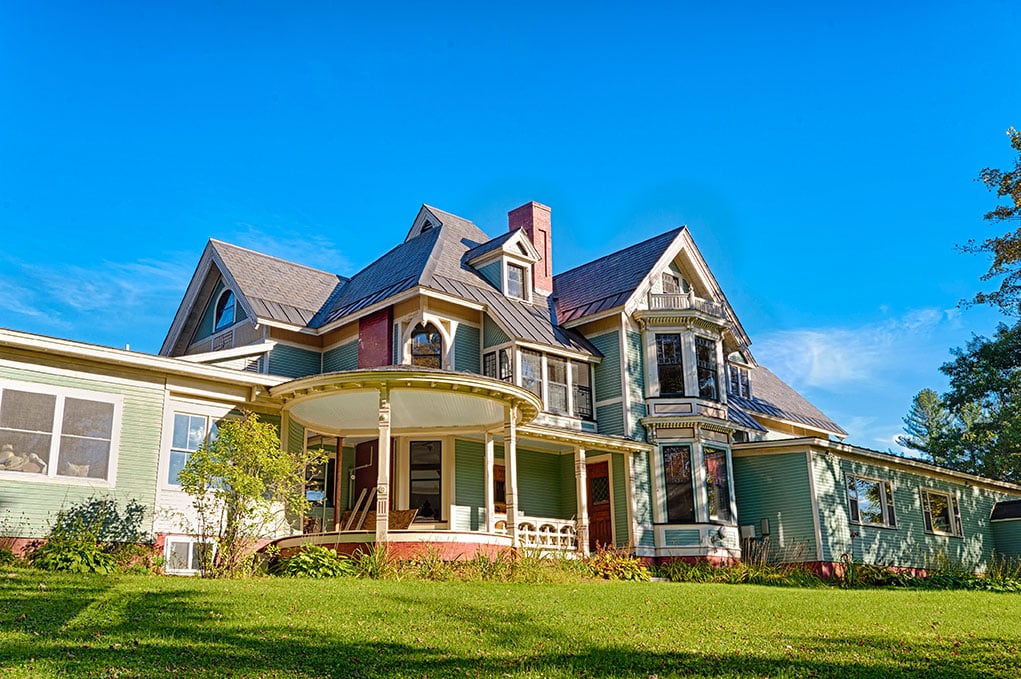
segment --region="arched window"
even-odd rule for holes
[[[229,290],[224,290],[221,294],[216,303],[214,319],[214,332],[221,330],[233,324],[235,320],[236,299],[234,293]]]
[[[411,345],[411,365],[433,368],[442,368],[442,339],[440,334],[432,324],[420,325],[412,332]]]

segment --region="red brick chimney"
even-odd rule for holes
[[[532,268],[533,273],[532,278],[533,290],[544,295],[552,294],[553,282],[551,252],[551,209],[547,206],[533,201],[508,212],[509,230],[523,229],[525,233],[540,255],[540,261],[534,264]]]

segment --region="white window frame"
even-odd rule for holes
[[[59,387],[37,383],[8,380],[0,380],[0,402],[6,390],[19,391],[54,396],[55,400],[49,452],[46,461],[46,472],[35,473],[10,470],[0,470],[0,480],[13,480],[33,482],[52,482],[71,485],[82,485],[114,488],[116,483],[123,409],[123,396],[119,394],[100,392],[69,387]],[[107,474],[105,478],[71,476],[58,474],[64,405],[67,398],[109,404],[113,407],[110,444],[107,462]]]
[[[203,544],[211,545],[214,555],[216,551],[216,542],[212,539],[208,539],[204,540],[196,537],[188,536],[171,535],[164,538],[164,557],[166,566],[164,570],[167,574],[176,575],[201,575],[201,569],[192,568],[191,565],[194,562],[196,545]],[[171,568],[171,545],[174,543],[185,543],[189,545],[187,562],[190,566],[186,568]]]
[[[213,334],[216,334],[229,328],[237,322],[237,295],[227,286],[217,297],[214,305],[213,314]],[[225,305],[221,312],[220,306],[221,302],[227,294],[233,298],[229,307]],[[221,319],[225,319],[227,314],[228,307],[230,311],[229,320],[221,324]]]
[[[896,505],[894,500],[893,485],[891,481],[854,474],[846,474],[845,479],[845,491],[847,495],[849,518],[852,524],[878,528],[897,528]],[[861,521],[860,498],[857,487],[857,482],[872,483],[877,484],[880,491],[880,510],[882,517],[882,522]],[[851,481],[855,481],[854,498],[851,494]]]
[[[503,274],[504,291],[506,295],[513,299],[519,299],[526,302],[531,302],[531,270],[530,266],[513,261],[504,261],[502,268]],[[512,266],[522,271],[522,279],[521,286],[522,296],[518,296],[511,294],[509,285],[510,279],[509,273]]]
[[[963,538],[963,529],[958,498],[955,493],[922,487],[920,491],[923,517],[923,527],[926,534],[933,535]],[[931,494],[946,497],[948,509],[950,513],[951,531],[949,532],[936,529],[932,517],[930,498]]]

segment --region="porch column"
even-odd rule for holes
[[[508,407],[506,411],[504,433],[505,488],[506,517],[508,532],[511,538],[513,546],[518,547],[517,510],[518,505],[517,488],[516,434],[516,423],[518,412],[516,407]]]
[[[494,518],[495,510],[494,485],[493,481],[495,460],[495,444],[492,433],[487,431],[485,434],[485,451],[483,475],[484,491],[484,502],[485,522],[483,526],[479,526],[486,532],[493,532],[495,527],[495,522]]]
[[[589,534],[588,501],[586,450],[582,447],[575,447],[575,470],[577,509],[576,528],[577,550],[585,556],[589,555]]]
[[[390,466],[391,411],[388,387],[384,385],[379,389],[378,432],[378,444],[377,448],[378,462],[376,497],[376,543],[383,544],[387,543],[388,530],[389,508]]]
[[[336,450],[332,501],[334,506],[333,529],[334,532],[339,532],[341,513],[340,505],[343,462],[343,438],[338,436],[336,439]]]

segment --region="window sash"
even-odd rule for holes
[[[175,412],[173,426],[167,478],[167,484],[173,486],[180,486],[178,475],[190,458],[191,454],[207,443],[211,437],[215,437],[215,423],[210,424],[210,417],[182,412]]]
[[[963,529],[958,501],[956,495],[938,491],[922,489],[922,500],[923,516],[926,532],[938,535],[963,536]]]
[[[694,498],[691,458],[691,447],[686,445],[662,446],[661,454],[663,463],[667,518],[668,523],[693,523],[695,519]]]
[[[542,398],[543,393],[542,358],[542,354],[528,350],[521,350],[521,386]]]
[[[547,355],[548,402],[547,410],[556,413],[565,414],[569,412],[567,379],[568,373],[568,366],[566,360]]]
[[[730,484],[726,450],[706,447],[704,452],[707,475],[708,512],[711,519],[727,521],[732,520],[730,493]]]
[[[442,441],[411,441],[409,448],[409,508],[419,510],[415,520],[442,521],[442,499],[443,495],[442,468]]]
[[[432,324],[419,326],[413,331],[411,341],[411,364],[419,367],[442,368],[442,337]]]
[[[683,352],[680,334],[676,333],[656,334],[657,366],[660,396],[683,396],[685,392],[684,387]]]
[[[881,527],[896,527],[896,520],[894,500],[891,482],[849,475],[846,480],[851,523]]]
[[[507,295],[519,299],[525,299],[525,271],[524,267],[512,264],[508,264],[507,269]]]
[[[716,341],[701,337],[695,337],[697,379],[700,398],[717,401],[719,397],[717,385],[718,377],[716,354]]]

